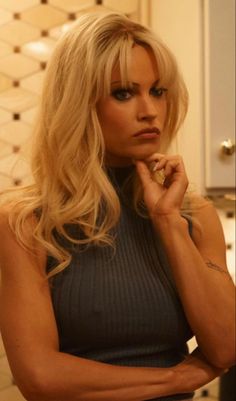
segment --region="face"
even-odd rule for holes
[[[166,89],[159,85],[159,78],[158,69],[153,55],[150,50],[136,44],[132,49],[130,69],[128,76],[129,83],[128,87],[122,87],[120,71],[118,67],[113,70],[111,80],[111,91],[108,96],[99,100],[97,106],[98,117],[102,130],[104,138],[106,150],[106,161],[107,165],[116,166],[125,166],[131,164],[133,159],[144,159],[158,151],[167,113]]]

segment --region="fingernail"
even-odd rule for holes
[[[152,167],[152,172],[155,172],[157,170],[159,162],[156,162],[153,168]]]

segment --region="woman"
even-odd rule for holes
[[[186,196],[188,183],[182,158],[168,155],[166,151],[184,118],[187,106],[186,90],[171,53],[148,29],[116,13],[84,15],[58,43],[47,70],[32,159],[33,184],[22,188],[8,206],[2,207],[1,222],[0,266],[2,271],[0,320],[2,335],[10,365],[17,384],[27,400],[86,401],[188,400],[192,398],[193,390],[207,383],[234,363],[233,342],[233,285],[226,267],[224,237],[215,210],[210,203]],[[188,355],[186,342],[195,333],[200,348]],[[193,216],[185,213],[187,205]]]

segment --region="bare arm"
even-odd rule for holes
[[[9,362],[17,384],[25,397],[29,401],[72,401],[119,401],[140,401],[171,394],[191,391],[211,380],[216,376],[220,374],[220,370],[216,369],[208,364],[201,355],[189,357],[186,362],[187,370],[184,362],[173,368],[166,369],[158,368],[138,368],[114,366],[83,359],[59,352],[57,329],[48,285],[45,272],[46,256],[42,249],[37,248],[34,253],[24,250],[18,243],[8,227],[6,216],[2,214],[0,226],[1,239],[0,248],[0,265],[2,274],[0,292],[0,318],[1,330]]]
[[[235,332],[234,328],[235,314],[235,306],[234,285],[231,279],[226,266],[226,250],[223,232],[217,213],[211,203],[195,210],[195,219],[199,224],[194,224],[193,241],[189,235],[187,222],[181,215],[181,205],[188,183],[182,160],[177,156],[171,157],[157,154],[154,158],[159,160],[158,169],[163,170],[166,178],[163,186],[154,182],[146,164],[139,162],[137,168],[144,186],[145,198],[154,226],[161,238],[169,260],[182,304],[189,322],[195,335],[201,350],[211,363],[220,367],[228,367],[235,363]]]
[[[198,219],[202,228],[200,233],[193,230],[194,240],[193,242],[188,233],[188,228],[186,222],[180,217],[162,218],[157,224],[158,231],[161,232],[162,239],[165,246],[175,279],[178,290],[186,315],[193,330],[196,335],[197,341],[201,350],[211,362],[220,367],[226,367],[234,364],[236,359],[235,350],[235,290],[234,285],[227,270],[225,258],[225,245],[221,227],[217,216],[213,206],[209,205],[198,212]]]

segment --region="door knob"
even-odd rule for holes
[[[230,140],[232,139],[228,139],[221,142],[221,150],[224,155],[228,156],[233,155],[233,154],[235,151],[235,144]]]

